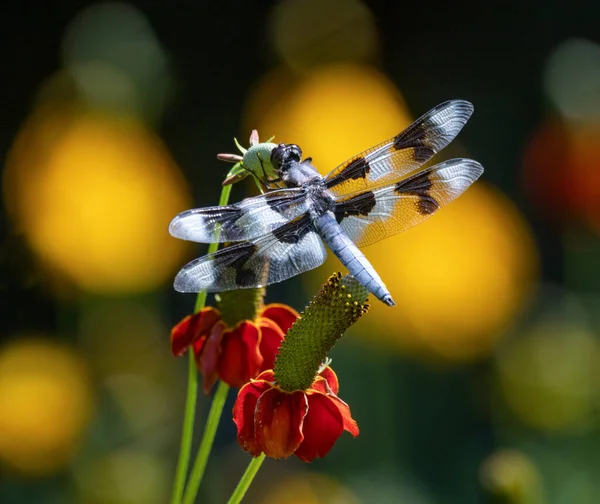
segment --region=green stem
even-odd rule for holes
[[[265,454],[261,453],[258,457],[252,459],[245,472],[229,500],[227,504],[238,504],[243,498],[265,458]]]
[[[188,350],[188,382],[181,441],[180,448],[180,452],[175,475],[171,504],[180,504],[184,489],[186,476],[188,471],[193,435],[193,428],[197,396],[198,384],[198,376],[194,353]],[[195,304],[194,313],[200,312],[205,305],[207,293],[204,291],[198,293]],[[219,206],[225,206],[228,202],[231,190],[231,185],[223,186],[219,201]],[[217,239],[209,245],[208,253],[212,253],[216,251],[218,247],[218,241],[219,231],[217,231]]]
[[[183,493],[187,471],[189,464],[193,431],[193,426],[195,414],[195,409],[198,385],[197,369],[194,354],[190,351],[188,354],[188,384],[185,408],[180,451],[176,472],[172,497],[171,504],[180,504]]]
[[[185,504],[191,504],[194,502],[207,465],[207,460],[211,450],[223,408],[225,404],[229,387],[226,383],[220,381],[213,400],[198,453],[192,469],[182,502]]]

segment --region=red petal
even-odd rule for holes
[[[194,344],[197,340],[206,335],[220,318],[219,311],[211,307],[207,307],[195,314],[187,316],[174,326],[171,332],[171,345],[173,355],[178,356],[182,355],[190,345]]]
[[[359,436],[359,429],[357,424],[355,420],[351,417],[351,413],[348,404],[343,401],[338,397],[334,395],[327,395],[328,398],[333,401],[342,416],[343,420],[343,428],[355,437]]]
[[[311,386],[311,390],[319,392],[330,398],[336,405],[343,418],[344,425],[344,429],[349,432],[355,437],[359,434],[359,429],[356,423],[351,416],[350,410],[348,405],[333,393],[328,383],[323,376],[319,375]],[[335,383],[337,386],[337,377]],[[334,372],[330,370],[332,374]]]
[[[337,395],[339,391],[339,382],[336,374],[333,369],[328,366],[323,369],[323,371],[318,375],[324,378],[327,382],[333,394]]]
[[[315,380],[311,386],[310,389],[324,394],[326,395],[332,393],[331,389],[328,384],[326,380],[320,376],[317,376]]]
[[[258,456],[262,451],[255,437],[254,428],[254,421],[256,404],[260,396],[266,391],[270,389],[272,385],[264,381],[253,381],[245,385],[240,389],[233,408],[233,419],[237,427],[237,441],[244,450],[249,452],[254,456]]]
[[[197,345],[194,345],[194,351],[198,367],[204,377],[203,386],[203,391],[208,396],[218,377],[217,368],[221,352],[221,340],[226,327],[225,322],[217,322],[213,327],[208,337]]]
[[[268,318],[259,318],[257,322],[261,332],[260,348],[260,352],[263,358],[263,362],[261,368],[263,370],[271,369],[273,368],[277,352],[284,338],[284,334],[278,325]]]
[[[284,304],[274,303],[265,306],[259,315],[262,317],[267,318],[275,322],[285,334],[293,324],[300,316],[294,309]]]
[[[344,430],[342,414],[330,398],[318,392],[307,392],[308,402],[308,413],[305,418],[303,428],[304,439],[295,453],[302,461],[309,462],[318,457],[323,457],[328,453]]]
[[[273,383],[275,381],[274,372],[271,368],[262,372],[257,376],[256,380],[262,380]]]
[[[259,350],[261,332],[253,322],[243,321],[233,329],[225,332],[221,344],[221,355],[218,364],[218,373],[220,378],[230,386],[238,388],[242,386],[258,375],[263,362],[263,358]]]
[[[268,456],[274,458],[286,458],[296,450],[303,440],[302,428],[304,419],[308,411],[307,397],[303,391],[297,391],[290,393],[284,392],[277,388],[271,388],[260,396],[256,406],[255,421],[255,436],[264,453]]]

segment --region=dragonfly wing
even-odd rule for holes
[[[483,173],[483,168],[478,162],[468,159],[452,159],[421,171],[395,184],[338,198],[336,202],[334,211],[337,220],[347,234],[359,247],[363,247],[406,230],[422,222],[442,207],[460,196]]]
[[[260,287],[279,282],[319,266],[324,262],[327,254],[325,247],[311,220],[309,215],[305,213],[257,239],[237,243],[188,263],[177,275],[174,286],[178,292],[198,292],[202,291],[215,292],[246,288]]]
[[[254,239],[263,235],[305,212],[307,208],[306,194],[301,189],[293,188],[273,191],[254,197],[245,199],[238,203],[232,205],[201,208],[184,211],[175,217],[169,227],[170,234],[177,238],[202,243],[225,242],[234,242]]]
[[[388,184],[417,169],[450,143],[461,130],[473,112],[472,104],[463,100],[451,100],[437,106],[416,120],[407,128],[396,136],[357,155],[336,168],[325,177],[325,182],[328,189],[337,196]]]

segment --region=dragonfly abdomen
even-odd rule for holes
[[[361,251],[347,235],[337,222],[332,212],[328,212],[318,217],[314,222],[317,230],[330,249],[346,267],[351,274],[368,290],[380,300],[390,306],[394,306],[395,304],[387,288],[373,267]]]

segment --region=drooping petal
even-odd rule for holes
[[[284,333],[276,323],[270,319],[262,317],[258,319],[257,324],[261,333],[260,347],[259,347],[263,360],[261,370],[265,370],[273,368],[277,352],[284,338]]]
[[[254,323],[249,321],[243,321],[234,328],[224,332],[221,344],[221,353],[218,365],[218,373],[221,379],[228,384],[233,387],[239,388],[258,375],[263,362],[263,358],[259,350],[261,335],[260,331]]]
[[[207,307],[195,314],[187,316],[174,326],[171,332],[171,343],[173,355],[178,356],[184,354],[188,347],[193,344],[202,337],[207,335],[216,322],[220,319],[220,315],[219,311],[211,307]]]
[[[293,324],[300,316],[294,309],[284,304],[276,303],[272,303],[264,307],[259,314],[259,316],[270,319],[276,323],[285,334]]]
[[[332,393],[331,389],[325,378],[322,377],[318,375],[315,379],[315,380],[311,386],[311,390],[317,391],[322,393],[326,395]]]
[[[349,431],[355,438],[359,433],[359,429],[356,422],[351,416],[350,409],[347,403],[341,400],[338,396],[334,394],[325,378],[319,374],[311,386],[311,390],[322,393],[332,400],[340,412],[343,418],[344,430]]]
[[[274,372],[271,368],[260,373],[256,378],[256,380],[263,380],[272,383],[275,381]]]
[[[244,450],[249,452],[254,456],[258,456],[262,450],[256,439],[254,430],[256,405],[259,398],[263,393],[273,387],[270,383],[263,381],[252,381],[241,388],[234,404],[233,411],[233,420],[237,427],[237,441]]]
[[[359,435],[359,429],[356,421],[352,418],[349,406],[345,402],[335,395],[326,395],[335,405],[342,416],[343,420],[343,428],[353,436],[356,437]]]
[[[295,452],[298,457],[305,462],[309,462],[318,457],[323,457],[328,453],[344,430],[342,414],[332,400],[327,396],[318,392],[310,391],[306,393],[308,400],[308,413],[305,418],[303,428],[304,440]]]
[[[330,389],[333,394],[337,395],[339,391],[339,382],[336,374],[331,367],[327,366],[319,374],[319,376],[323,377],[327,382]]]
[[[261,395],[256,405],[255,422],[255,437],[263,452],[271,458],[286,458],[292,454],[303,441],[303,422],[308,411],[308,402],[305,392],[297,391],[290,393],[284,392],[277,388],[271,388]]]
[[[218,365],[221,352],[221,340],[226,327],[225,322],[217,322],[213,327],[208,337],[203,340],[193,347],[197,365],[203,376],[203,391],[207,396],[218,378]]]

